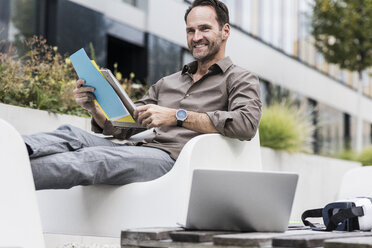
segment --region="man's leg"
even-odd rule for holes
[[[88,147],[73,151],[62,153],[57,153],[52,155],[31,159],[31,163],[36,189],[51,189],[70,188],[77,185],[106,184],[115,185],[121,185],[130,183],[147,181],[155,179],[167,173],[172,167],[175,161],[165,152],[159,149],[146,147],[121,145],[114,147],[103,146],[95,147]]]
[[[84,147],[99,146],[118,146],[114,142],[97,136],[93,134],[87,132],[79,128],[69,125],[64,125],[51,132],[46,132],[29,135],[24,135],[22,136],[26,144],[30,154],[30,159],[35,158],[43,156],[77,150]]]

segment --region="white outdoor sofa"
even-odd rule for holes
[[[348,199],[358,197],[372,197],[372,165],[368,166],[365,166],[354,168],[346,172],[343,176],[340,186],[338,196],[338,200]]]
[[[242,141],[225,137],[218,134],[205,134],[196,137],[189,141],[185,146],[171,171],[159,178],[148,182],[134,183],[122,186],[109,186],[105,185],[87,186],[78,186],[68,190],[44,190],[36,192],[42,225],[42,229],[44,233],[107,237],[119,237],[122,229],[141,227],[160,227],[173,226],[185,222],[192,171],[196,168],[208,168],[228,170],[262,170],[258,133],[251,141]],[[14,132],[16,131],[4,122],[0,122],[0,132]],[[5,145],[0,149],[4,152]],[[24,163],[24,166],[29,166],[29,163]],[[31,173],[28,168],[25,173]],[[7,128],[13,130],[3,130]],[[25,156],[25,153],[19,155]]]
[[[0,212],[0,247],[44,248],[44,241],[42,233],[42,229],[31,168],[26,148],[22,139],[18,132],[8,123],[0,119]]]

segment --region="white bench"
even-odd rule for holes
[[[0,119],[0,195],[1,199],[0,208],[0,247],[14,247],[33,248],[37,247],[44,248],[44,241],[35,191],[31,168],[26,148],[22,139],[16,130],[8,123]]]
[[[68,190],[44,190],[36,192],[38,201],[43,231],[45,233],[106,237],[119,237],[122,229],[138,227],[175,226],[177,222],[185,222],[192,170],[196,168],[211,168],[229,170],[261,170],[261,158],[258,134],[250,141],[242,141],[225,137],[218,134],[206,134],[195,137],[186,144],[171,171],[159,178],[148,182],[134,183],[122,186],[97,185],[93,186],[78,186]],[[14,149],[12,153],[23,157],[28,156],[24,152],[25,148],[24,144],[18,144],[24,153],[19,153]],[[6,128],[0,126],[0,132],[7,132]],[[29,168],[28,161],[22,164]],[[1,151],[7,151],[5,145]],[[27,173],[32,172],[28,168]]]
[[[261,170],[261,160],[258,136],[250,142],[227,138],[217,134],[208,134],[196,137],[189,141],[185,146],[171,171],[156,180],[120,186],[99,185],[95,186],[78,186],[68,190],[45,190],[37,192],[44,232],[53,233],[96,236],[120,237],[121,230],[128,228],[163,226],[175,226],[177,222],[183,222],[186,217],[186,209],[190,187],[190,181],[191,173],[194,168],[211,168],[245,170]]]
[[[363,166],[361,167],[353,168],[345,173],[342,179],[337,199],[340,200],[358,197],[372,197],[372,166]]]

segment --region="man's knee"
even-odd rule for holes
[[[74,140],[76,139],[80,141],[78,143],[82,142],[84,139],[84,137],[89,133],[84,130],[75,126],[69,124],[65,124],[60,126],[57,129],[57,135],[62,134],[62,136],[68,135],[67,136],[72,140],[69,140],[70,143]]]
[[[56,129],[59,130],[65,130],[72,131],[81,130],[81,129],[72,125],[68,124],[64,124],[60,126]]]

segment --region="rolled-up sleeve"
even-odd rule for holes
[[[162,83],[163,83],[163,79],[160,79],[158,82],[151,86],[145,95],[139,100],[135,102],[135,105],[138,106],[150,104],[158,104],[158,93]]]
[[[260,98],[260,89],[258,77],[248,71],[246,72],[235,74],[227,83],[228,105],[227,111],[216,110],[216,111],[206,112],[215,127],[219,133],[225,136],[242,140],[249,140],[253,138],[257,131],[260,121],[262,104]]]
[[[108,120],[105,121],[103,130],[100,126],[99,126],[93,118],[91,120],[91,130],[96,133],[101,133],[104,135],[115,137],[115,138],[123,140],[127,139],[141,131],[141,130],[137,128],[125,127],[118,127],[114,126],[112,122]]]

